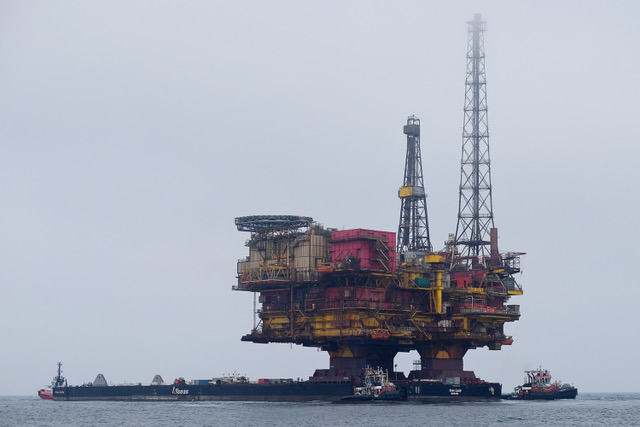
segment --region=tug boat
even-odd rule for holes
[[[46,400],[53,400],[53,388],[66,387],[67,383],[66,379],[62,376],[62,372],[61,368],[62,364],[59,360],[58,365],[58,370],[57,374],[53,379],[51,383],[51,388],[45,388],[38,390],[38,395],[41,399]]]
[[[507,399],[518,400],[544,400],[567,399],[575,399],[578,393],[578,389],[569,384],[564,384],[559,381],[552,381],[551,373],[547,370],[540,367],[538,369],[525,371],[525,381],[523,385],[517,386],[512,394],[506,396]]]
[[[354,386],[354,394],[349,396],[342,397],[339,403],[374,402],[383,402],[402,401],[407,399],[403,389],[390,382],[388,378],[388,372],[383,371],[381,367],[374,368],[367,366],[364,370],[362,378],[362,386]]]

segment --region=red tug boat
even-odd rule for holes
[[[67,383],[66,379],[62,375],[61,367],[62,363],[58,361],[58,370],[57,374],[53,379],[51,384],[51,388],[45,388],[38,390],[38,395],[41,399],[46,400],[53,400],[53,393],[52,389],[58,387],[66,387]]]
[[[559,381],[552,381],[552,377],[549,371],[541,368],[525,371],[526,376],[524,384],[516,387],[511,395],[506,396],[507,399],[520,400],[544,400],[567,399],[575,399],[578,393],[577,388],[569,384],[564,384]]]

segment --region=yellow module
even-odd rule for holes
[[[400,187],[399,192],[398,190],[398,195],[400,198],[423,197],[425,196],[425,192],[423,187],[417,186],[406,186],[404,187]]]

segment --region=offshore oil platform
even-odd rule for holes
[[[410,116],[403,130],[407,141],[404,181],[398,192],[401,203],[398,233],[363,229],[338,230],[324,227],[308,216],[260,215],[235,218],[238,230],[250,232],[249,255],[237,263],[238,282],[234,290],[254,292],[254,327],[242,340],[257,343],[292,343],[318,348],[330,354],[330,368],[316,370],[310,381],[336,381],[358,377],[366,366],[378,366],[393,373],[396,353],[416,350],[420,355],[420,363],[409,375],[407,381],[456,379],[469,384],[478,381],[473,372],[464,370],[463,357],[468,350],[483,347],[498,350],[514,341],[504,331],[504,323],[519,320],[519,306],[507,304],[510,297],[524,293],[516,281],[521,253],[501,253],[498,249],[498,232],[494,225],[489,151],[484,44],[485,23],[477,14],[469,27],[458,218],[455,234],[450,235],[443,249],[434,251],[430,237],[420,144],[420,119]],[[404,378],[403,373],[397,372],[395,378]]]
[[[324,227],[309,217],[282,215],[260,215],[235,218],[238,230],[252,233],[248,241],[249,255],[237,263],[238,282],[232,289],[254,293],[254,323],[251,331],[241,340],[257,343],[293,343],[320,349],[330,354],[329,368],[317,369],[309,381],[262,378],[255,382],[243,377],[225,377],[186,381],[183,377],[166,384],[158,374],[146,386],[140,383],[109,385],[102,374],[81,386],[69,386],[63,376],[60,363],[50,391],[43,389],[38,393],[42,399],[65,400],[241,400],[274,401],[325,400],[367,401],[409,400],[420,401],[474,398],[501,398],[501,384],[482,380],[463,368],[463,358],[468,350],[481,347],[498,350],[514,341],[504,331],[504,324],[520,319],[519,306],[506,304],[512,296],[523,294],[514,276],[519,272],[519,253],[501,253],[498,249],[498,235],[493,218],[484,57],[484,23],[477,14],[469,27],[459,203],[457,226],[441,250],[434,250],[430,236],[420,148],[420,119],[410,116],[403,129],[407,143],[403,183],[398,192],[401,203],[397,233],[365,229],[338,230]],[[420,360],[408,376],[394,370],[394,358],[398,352],[414,351],[420,353]]]

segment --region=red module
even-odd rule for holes
[[[332,252],[332,263],[338,268],[392,272],[396,271],[395,232],[390,232],[360,229],[352,229],[350,230],[334,231],[331,236]]]

